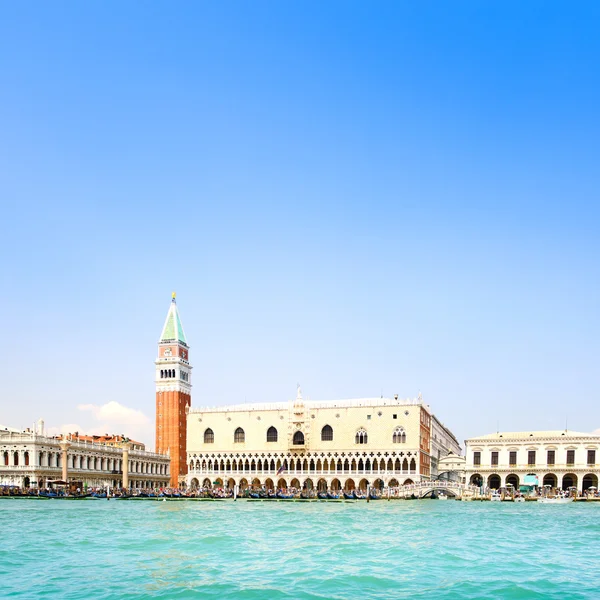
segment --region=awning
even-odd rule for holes
[[[537,475],[530,474],[524,476],[523,483],[526,485],[533,485],[538,486],[539,484],[539,479]]]

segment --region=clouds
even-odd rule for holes
[[[115,401],[110,401],[102,405],[88,404],[81,404],[76,408],[83,413],[87,413],[90,423],[89,432],[97,433],[122,434],[144,443],[151,449],[153,445],[153,423],[150,418],[141,411],[123,405]]]
[[[96,421],[113,424],[113,427],[117,425],[139,427],[147,427],[150,423],[150,419],[143,413],[139,410],[127,407],[115,401],[111,401],[103,405],[85,404],[78,405],[78,410],[90,413]]]
[[[85,428],[78,424],[74,423],[66,423],[68,424],[63,424],[57,427],[57,426],[48,427],[44,430],[46,434],[52,436],[57,436],[61,434],[73,433],[77,432],[80,434],[86,434]]]
[[[68,423],[55,427],[48,427],[46,432],[50,435],[57,435],[63,433],[76,433],[90,435],[97,434],[121,434],[146,444],[148,450],[152,450],[154,446],[154,422],[145,414],[139,410],[131,408],[114,401],[110,401],[104,404],[81,404],[77,406],[81,416],[78,423]]]

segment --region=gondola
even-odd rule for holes
[[[339,494],[336,494],[329,492],[327,494],[327,499],[334,500],[339,500],[340,498]]]
[[[324,500],[328,499],[328,494],[325,492],[318,492],[317,496],[319,499]]]
[[[295,495],[291,494],[286,494],[282,492],[278,492],[277,494],[277,498],[282,499],[293,499]]]

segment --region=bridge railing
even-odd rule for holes
[[[454,493],[478,495],[479,491],[478,487],[473,485],[449,481],[422,481],[390,489],[390,495],[395,496],[406,496],[412,494],[422,495],[423,491],[443,490],[446,489]]]

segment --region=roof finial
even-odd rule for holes
[[[175,302],[176,300],[176,293],[174,290],[172,293],[172,302]]]

